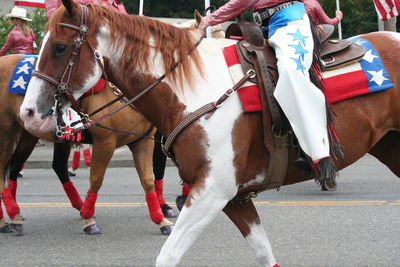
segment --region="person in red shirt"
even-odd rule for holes
[[[309,73],[313,60],[314,43],[310,20],[307,12],[312,12],[311,16],[320,23],[320,14],[324,11],[316,0],[295,1],[281,0],[231,0],[214,12],[204,17],[198,26],[199,30],[204,31],[207,27],[216,25],[238,16],[248,9],[253,9],[254,22],[259,25],[270,46],[275,50],[279,78],[274,92],[274,96],[287,118],[303,152],[307,155],[307,161],[313,166],[315,170],[319,170],[319,181],[323,184],[330,184],[335,185],[336,172],[331,155],[341,158],[340,152],[330,148],[333,143],[337,149],[338,139],[329,137],[335,136],[334,131],[332,121],[328,121],[328,114],[326,101],[323,92],[311,82]],[[309,11],[305,11],[308,6]]]
[[[302,1],[304,4],[307,12],[310,16],[314,24],[318,25],[321,24],[325,24],[336,25],[340,22],[343,17],[343,13],[337,9],[335,18],[331,18],[326,14],[318,1],[314,0],[304,0]]]
[[[18,7],[14,7],[11,12],[11,13],[6,15],[6,17],[10,17],[12,24],[14,27],[8,35],[6,42],[3,46],[0,51],[0,56],[4,56],[11,48],[12,54],[34,54],[35,42],[36,37],[33,31],[29,26],[27,22],[32,20],[26,17],[27,12],[26,9]]]

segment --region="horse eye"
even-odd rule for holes
[[[62,44],[56,44],[53,48],[53,53],[56,55],[61,55],[65,53],[67,46],[68,45]]]

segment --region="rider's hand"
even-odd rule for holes
[[[336,17],[340,22],[343,17],[343,13],[341,11],[337,10],[336,11]]]
[[[207,19],[203,17],[199,25],[198,24],[198,29],[203,32],[205,32],[207,27],[210,26],[208,23]]]

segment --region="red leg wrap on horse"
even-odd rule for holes
[[[10,193],[8,189],[7,188],[2,192],[0,193],[2,196],[3,201],[8,215],[10,219],[14,219],[15,215],[19,214],[20,212],[19,206],[18,205],[13,197]]]
[[[77,208],[75,209],[81,210],[81,208],[83,204],[83,202],[75,186],[72,181],[69,181],[65,183],[64,182],[63,187],[65,192],[71,203],[72,207]]]
[[[90,148],[87,148],[83,150],[84,160],[85,163],[87,167],[90,167],[91,163],[91,153]]]
[[[0,196],[0,218],[1,220],[4,216],[3,217],[2,203],[2,199]]]
[[[272,267],[281,267],[277,264],[276,264]]]
[[[72,166],[71,164],[72,169],[76,170],[77,169],[79,168],[80,164],[80,151],[74,151],[72,162]]]
[[[182,189],[182,195],[186,195],[186,197],[189,193],[191,189],[188,184],[184,183],[183,182]]]
[[[8,190],[9,190],[11,195],[12,195],[15,200],[16,200],[17,183],[17,181],[8,180],[9,186],[8,185]]]
[[[161,210],[158,200],[157,193],[155,192],[150,192],[146,194],[146,200],[151,218],[154,223],[159,224],[163,220],[164,216]]]
[[[94,216],[95,212],[95,204],[97,199],[98,193],[94,193],[89,190],[86,197],[84,202],[81,208],[81,216],[86,219],[92,218]]]
[[[163,180],[154,180],[155,188],[160,206],[161,208],[166,202],[163,196]]]

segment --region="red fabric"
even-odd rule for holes
[[[364,73],[361,71],[357,72],[353,72],[340,75],[340,79],[337,77],[328,78],[323,80],[325,90],[324,92],[328,102],[332,104],[337,102],[357,96],[367,94],[372,92],[368,88],[368,81],[364,77]],[[352,87],[343,86],[343,81],[352,81]]]
[[[8,185],[8,189],[10,192],[11,196],[14,196],[12,197],[16,200],[17,183],[17,181],[8,180],[9,186]]]
[[[314,0],[303,0],[307,13],[311,16],[312,21],[316,24],[327,24],[336,25],[339,23],[339,19],[335,17],[336,18],[331,18],[326,14],[318,1]]]
[[[281,267],[277,264],[276,264],[272,267]]]
[[[4,56],[11,48],[13,54],[32,54],[34,53],[34,49],[33,44],[36,38],[34,34],[33,33],[27,36],[25,36],[21,29],[17,27],[14,27],[12,31],[9,33],[6,41],[0,51],[0,56]]]
[[[2,199],[0,196],[0,219],[4,218],[2,207]]]
[[[400,0],[373,0],[375,7],[379,17],[379,19],[384,20],[385,20],[389,19],[398,15],[400,10]]]
[[[100,92],[104,90],[106,84],[106,80],[102,78],[101,78],[97,84],[91,89],[87,92],[83,94],[83,97],[89,96],[95,93]]]
[[[246,112],[254,112],[261,111],[262,107],[258,84],[250,83],[246,83],[238,89],[238,93],[242,104],[243,110]],[[235,65],[240,65],[240,61],[236,49],[236,44],[223,48],[223,52],[228,68],[233,69],[238,67]],[[240,80],[244,75],[240,77],[233,77],[233,76],[237,74],[234,70],[231,73],[233,80]]]
[[[88,190],[87,195],[83,204],[81,208],[81,216],[86,219],[89,219],[93,217],[95,213],[95,206],[98,194],[99,193],[94,193],[90,191],[92,190]]]
[[[81,210],[81,208],[83,204],[83,202],[75,186],[72,181],[69,181],[65,183],[64,182],[63,187],[65,192],[70,201],[71,205],[78,210]]]
[[[191,190],[190,186],[186,183],[183,183],[182,188],[182,195],[183,195],[187,196],[190,192]]]
[[[89,167],[90,167],[91,163],[91,153],[90,148],[87,148],[83,150],[84,160],[86,166]]]
[[[35,0],[25,1],[15,0],[14,3],[15,6],[27,6],[32,7],[45,8],[44,0]]]
[[[19,214],[20,212],[19,206],[18,205],[15,200],[12,196],[7,188],[2,192],[0,193],[2,196],[5,207],[8,215],[10,219],[14,219],[15,215]]]
[[[153,192],[147,193],[146,196],[146,200],[148,207],[151,219],[155,224],[160,224],[161,222],[164,218],[164,216],[161,210],[160,205],[158,201],[157,193],[154,190]]]
[[[163,196],[163,181],[162,179],[160,180],[155,180],[154,182],[155,188],[156,194],[157,192],[158,201],[160,205],[161,208],[166,202]]]
[[[75,170],[79,168],[80,164],[80,151],[74,151],[72,162],[72,165],[71,166],[73,170]]]

